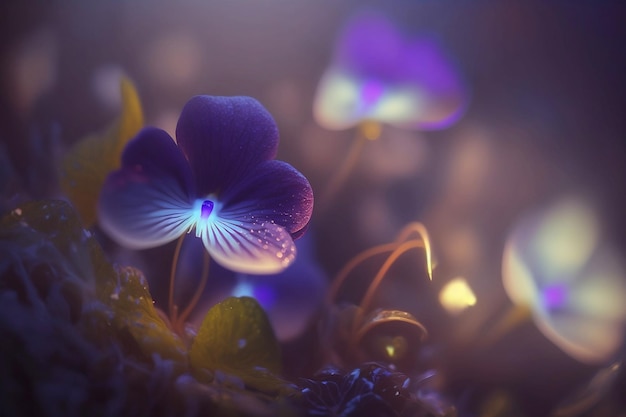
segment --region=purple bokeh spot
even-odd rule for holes
[[[210,200],[204,200],[201,207],[201,218],[203,219],[207,219],[210,215],[213,210],[214,206],[214,202]]]
[[[362,96],[364,104],[369,107],[374,104],[379,100],[382,95],[384,91],[384,86],[379,82],[371,79],[366,81],[363,85],[362,92]]]
[[[270,284],[260,284],[257,282],[251,282],[245,278],[240,280],[232,291],[232,296],[237,297],[241,297],[246,296],[255,298],[260,303],[264,309],[269,310],[274,305],[276,298],[275,289]]]
[[[544,304],[549,310],[557,309],[563,306],[567,298],[567,286],[562,284],[560,285],[555,285],[544,288],[542,293]]]
[[[274,305],[276,297],[275,290],[269,285],[257,285],[254,289],[254,296],[265,309],[270,309]]]

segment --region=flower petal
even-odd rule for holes
[[[135,138],[126,147],[122,155],[122,169],[130,169],[134,171],[139,171],[149,176],[160,177],[170,177],[176,181],[183,192],[190,198],[195,197],[195,193],[193,177],[189,164],[181,151],[169,134],[163,130],[153,127],[149,127],[141,130]]]
[[[283,270],[292,263],[296,254],[296,247],[289,233],[282,227],[272,222],[258,219],[251,215],[246,215],[239,217],[223,217],[219,214],[201,233],[203,242],[211,257],[222,266],[236,272],[256,274],[273,274]]]
[[[101,192],[99,202],[99,222],[102,229],[121,245],[134,249],[140,249],[158,246],[173,240],[188,230],[192,226],[193,187],[189,165],[182,154],[169,135],[162,130],[151,128],[142,130],[138,136],[127,146],[122,157],[122,169],[114,172],[108,176]]]
[[[200,195],[218,194],[247,175],[258,163],[275,158],[278,142],[278,130],[272,117],[258,101],[249,97],[228,97],[196,96],[189,101],[183,109],[177,125],[176,133],[178,144],[189,159]]]
[[[280,273],[266,276],[259,276],[239,273],[228,295],[233,296],[250,296],[256,298],[268,315],[278,339],[282,341],[292,340],[299,335],[309,323],[311,318],[323,305],[327,287],[328,279],[314,258],[312,235],[308,233],[305,237],[296,241],[298,255],[292,266]]]
[[[285,228],[295,239],[308,223],[312,214],[314,197],[312,189],[307,179],[298,171],[287,163],[282,161],[272,160],[260,164],[254,172],[242,181],[226,191],[220,199],[223,205],[222,211],[223,215],[231,217],[240,217],[247,214],[253,214],[257,220],[270,221]]]

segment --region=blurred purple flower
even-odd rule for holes
[[[165,244],[194,229],[212,258],[226,268],[243,273],[269,274],[281,271],[293,261],[296,250],[293,240],[303,233],[311,216],[313,204],[312,188],[306,178],[289,164],[274,159],[279,141],[277,128],[271,116],[259,102],[249,97],[227,97],[195,96],[184,106],[176,128],[177,144],[163,129],[145,128],[127,146],[123,153],[121,169],[110,174],[103,187],[99,202],[99,219],[101,227],[120,244],[133,249],[149,248]]]
[[[233,296],[238,297],[247,296],[255,298],[267,313],[277,338],[281,341],[287,341],[292,340],[300,335],[310,323],[315,314],[323,307],[325,293],[328,286],[328,278],[316,260],[312,235],[309,231],[304,237],[296,241],[298,256],[290,267],[276,274],[262,276],[247,274],[223,274],[215,279],[203,300],[202,306],[198,309],[192,322],[200,324],[209,308],[228,297]],[[189,248],[180,255],[187,259],[197,258],[198,254],[193,248]],[[186,283],[188,287],[197,287],[197,279],[193,279]],[[183,276],[195,277],[199,276],[198,271],[189,272]],[[197,266],[199,262],[184,262],[191,266]]]
[[[409,38],[398,32],[392,23],[378,14],[368,12],[359,14],[348,23],[337,43],[332,64],[325,72],[319,84],[314,105],[314,114],[320,125],[330,129],[345,129],[367,120],[382,122],[404,128],[435,129],[447,127],[460,118],[467,106],[467,92],[455,68],[432,37]]]
[[[596,364],[612,360],[623,349],[626,336],[626,280],[626,270],[623,260],[604,236],[601,225],[601,219],[589,202],[579,197],[570,197],[559,198],[550,205],[535,212],[529,212],[519,219],[510,233],[505,246],[502,263],[502,274],[503,286],[513,303],[530,314],[541,332],[567,354],[583,363]]]

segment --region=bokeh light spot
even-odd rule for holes
[[[477,302],[477,298],[469,285],[465,279],[461,277],[457,277],[446,284],[439,293],[439,300],[443,307],[451,314],[457,314],[469,307],[474,306]]]

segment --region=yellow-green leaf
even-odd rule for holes
[[[89,227],[95,223],[97,218],[96,206],[101,188],[107,175],[112,171],[120,167],[120,159],[122,151],[129,140],[133,138],[143,126],[144,121],[142,107],[136,90],[132,82],[126,78],[122,78],[121,82],[122,104],[122,111],[118,120],[109,128],[104,131],[90,135],[75,144],[64,157],[61,163],[61,170],[60,179],[61,187],[76,208],[85,226]]]
[[[183,363],[186,359],[186,349],[184,343],[167,326],[158,314],[154,306],[149,290],[147,281],[140,270],[132,267],[116,267],[117,279],[104,284],[98,287],[97,294],[103,303],[111,307],[113,314],[111,320],[113,327],[119,331],[128,331],[146,356],[151,357],[153,353],[158,353],[161,357]]]
[[[274,333],[267,315],[255,299],[250,297],[230,297],[209,310],[204,319],[190,350],[190,363],[193,369],[199,374],[204,370],[220,370],[226,373],[234,375],[242,379],[246,385],[264,392],[273,391],[280,391],[284,383],[276,376],[281,370],[280,347]]]

